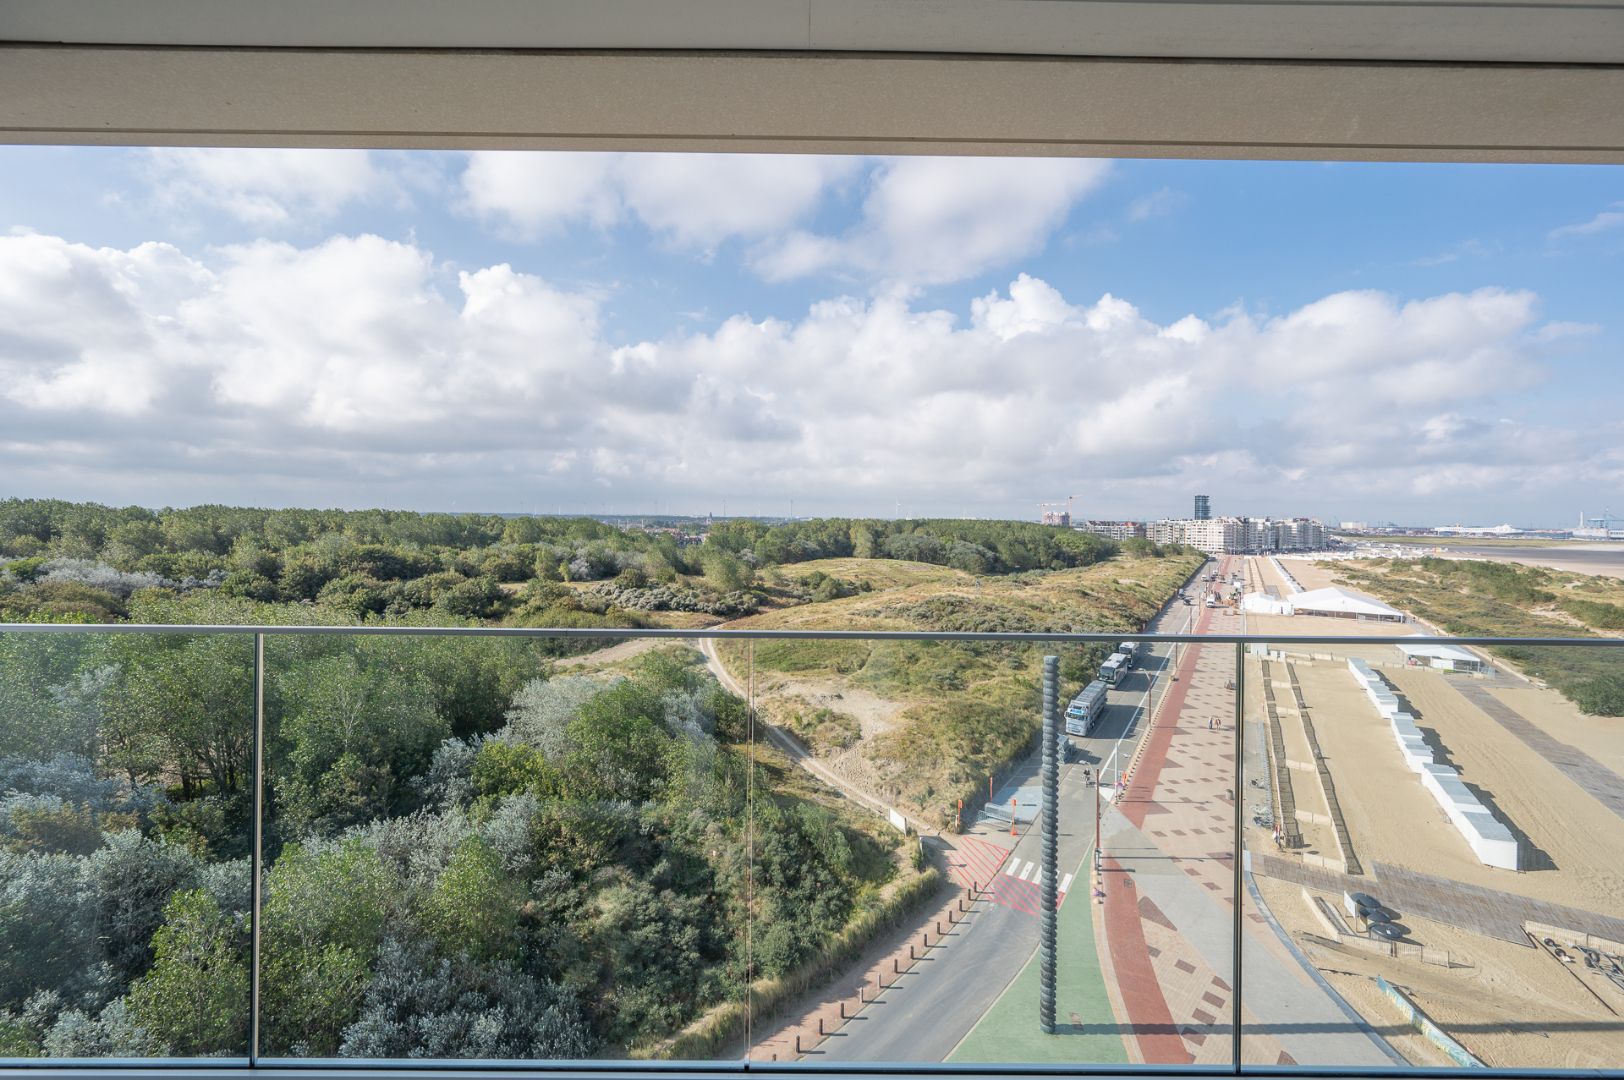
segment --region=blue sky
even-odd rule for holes
[[[755,157],[0,148],[0,492],[164,505],[200,502],[603,512],[796,513],[1031,516],[1039,501],[1074,495],[1088,517],[1183,514],[1193,491],[1211,492],[1216,511],[1436,523],[1569,523],[1579,511],[1624,510],[1619,307],[1624,279],[1624,172],[1604,167]]]

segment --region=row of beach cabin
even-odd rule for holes
[[[1511,870],[1519,870],[1519,848],[1515,837],[1505,824],[1497,820],[1460,778],[1459,773],[1453,767],[1437,762],[1412,714],[1400,709],[1398,698],[1383,676],[1373,670],[1363,659],[1348,658],[1348,669],[1379,713],[1386,719],[1407,765],[1415,773],[1483,864]]]

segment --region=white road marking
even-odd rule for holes
[[[1028,862],[1019,876],[1019,880],[1027,881],[1029,877],[1036,868],[1036,863]]]
[[[1073,880],[1073,874],[1068,873],[1062,880],[1058,891],[1061,893],[1067,892]]]

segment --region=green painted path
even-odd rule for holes
[[[947,1059],[954,1063],[1125,1064],[1129,1062],[1117,1020],[1113,1015],[1095,946],[1089,878],[1083,871],[1087,858],[1075,875],[1076,886],[1065,896],[1058,911],[1057,956],[1056,1034],[1045,1035],[1038,1028],[1039,958],[1037,950],[991,1008]],[[1071,1020],[1074,1013],[1081,1023]]]

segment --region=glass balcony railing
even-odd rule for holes
[[[404,1061],[523,1066],[704,1062],[713,1068],[968,1068],[997,1071],[1226,1070],[1614,1070],[1624,1058],[1624,827],[1623,640],[1433,639],[1352,622],[1346,637],[1226,635],[3,625],[0,629],[0,1056],[8,1064],[193,1063],[225,1068],[313,1062],[336,1068]]]

